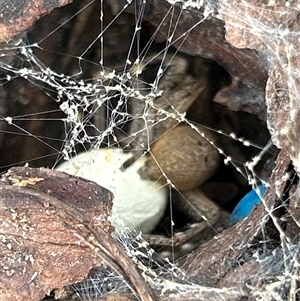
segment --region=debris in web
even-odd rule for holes
[[[17,268],[24,272],[21,278],[12,266],[1,275],[1,287],[6,287],[0,300],[40,300],[51,290],[49,298],[88,300],[155,300],[241,300],[298,300],[299,278],[299,115],[298,95],[299,87],[298,49],[299,33],[299,1],[224,1],[169,1],[157,0],[107,1],[85,0],[66,5],[68,1],[55,1],[47,6],[38,2],[26,1],[26,8],[10,9],[6,0],[0,7],[0,39],[4,41],[0,46],[0,166],[2,173],[2,254],[0,262],[8,267],[5,259],[19,255],[24,259]],[[155,189],[167,191],[168,208],[151,225],[151,233],[144,236],[137,229],[116,228],[114,235],[103,207],[104,223],[107,230],[99,240],[96,227],[85,219],[90,213],[91,205],[82,213],[83,198],[90,205],[91,190],[81,188],[72,194],[77,203],[71,205],[66,197],[53,195],[62,187],[77,185],[110,195],[101,179],[83,180],[45,169],[9,168],[27,164],[34,168],[45,167],[56,168],[62,161],[68,164],[76,161],[77,156],[109,149],[122,153],[129,158],[115,173],[127,171],[138,162],[146,162],[138,172],[142,176],[155,182]],[[196,137],[193,149],[207,144],[215,164],[211,170],[204,168],[201,180],[190,186],[178,181],[178,168],[183,166],[183,175],[194,168],[201,171],[200,161],[209,162],[207,152],[193,158],[185,136],[177,141],[168,137],[184,128],[188,128],[186,137]],[[232,226],[228,221],[229,213],[243,196],[260,183],[267,187],[260,206],[255,207],[247,217]],[[66,262],[51,260],[54,247],[62,247]],[[24,237],[18,231],[30,231],[30,225],[37,225],[36,239]],[[193,203],[194,191],[207,206],[201,210]],[[108,249],[113,246],[119,253],[110,255],[97,249],[101,243]],[[29,252],[50,264],[35,266]],[[51,228],[63,241],[63,246],[54,244]],[[52,184],[44,191],[33,189],[45,181]],[[8,278],[22,284],[19,291],[14,289]],[[163,245],[150,245],[143,239],[163,241]],[[18,178],[21,187],[9,181],[10,177]],[[146,209],[151,217],[155,202]],[[82,238],[93,237],[97,242],[86,240]],[[13,220],[14,211],[21,219]],[[14,221],[20,224],[18,229],[12,225]],[[111,188],[117,183],[112,176]],[[47,245],[50,253],[42,253]],[[157,171],[150,173],[150,164]],[[65,6],[50,12],[54,7]],[[21,216],[28,214],[26,221]]]

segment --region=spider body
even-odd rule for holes
[[[219,155],[217,150],[203,137],[188,125],[179,125],[169,131],[158,140],[154,145],[152,149],[152,154],[146,162],[143,168],[140,169],[140,173],[143,178],[147,178],[156,181],[156,180],[162,184],[167,184],[169,181],[176,189],[185,191],[190,190],[200,185],[213,175],[219,163]],[[206,137],[212,139],[212,135],[201,126],[200,132],[205,134]]]
[[[220,155],[216,147],[216,136],[204,127],[196,125],[183,118],[193,104],[197,104],[202,110],[200,118],[207,118],[205,124],[209,124],[212,119],[211,111],[212,101],[212,95],[205,75],[189,74],[188,69],[191,67],[184,56],[177,55],[169,65],[159,83],[159,89],[163,91],[162,96],[153,99],[153,103],[146,116],[138,120],[145,123],[142,124],[134,123],[132,129],[132,135],[136,132],[140,134],[138,139],[134,142],[133,148],[138,152],[140,146],[146,146],[149,151],[147,160],[139,172],[142,178],[154,181],[170,187],[179,193],[180,198],[176,200],[177,204],[182,210],[196,226],[168,240],[155,235],[154,240],[148,239],[159,244],[172,246],[182,244],[185,239],[189,239],[206,228],[211,227],[219,220],[220,216],[228,218],[227,213],[222,211],[216,204],[199,190],[199,186],[209,179],[215,172],[220,162]],[[194,63],[197,69],[202,66]],[[207,67],[203,63],[203,70]],[[203,123],[201,120],[195,122]],[[142,104],[137,102],[137,106]]]

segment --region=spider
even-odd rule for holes
[[[180,245],[208,227],[212,227],[218,220],[220,216],[227,216],[219,207],[198,189],[200,185],[213,175],[219,164],[220,156],[214,144],[215,138],[213,134],[204,127],[189,122],[184,117],[189,108],[202,97],[201,105],[210,100],[205,88],[206,84],[203,78],[187,74],[188,62],[184,56],[179,55],[172,58],[172,62],[163,74],[157,89],[163,90],[163,95],[154,99],[151,109],[139,119],[138,114],[145,111],[143,107],[149,104],[138,99],[132,99],[132,105],[134,117],[128,137],[136,137],[130,144],[134,149],[136,157],[119,149],[105,149],[86,152],[59,166],[58,170],[63,171],[90,179],[107,188],[114,191],[115,201],[115,208],[129,226],[132,217],[144,233],[149,233],[153,228],[153,221],[161,218],[165,202],[160,198],[167,199],[162,186],[168,186],[179,192],[177,203],[193,223],[186,231],[176,233],[171,239],[162,236],[149,234],[143,236],[153,245],[162,245],[173,246]],[[149,205],[153,207],[157,206],[155,217],[152,211],[146,209]],[[148,156],[143,156],[144,147],[149,144]],[[140,185],[140,179],[151,180]],[[136,211],[131,210],[134,206],[139,206]],[[148,197],[142,197],[142,189],[144,194]],[[209,116],[207,109],[204,113]],[[135,174],[138,169],[139,175]],[[137,137],[136,133],[141,133]]]
[[[223,212],[217,205],[200,191],[198,187],[212,176],[220,163],[220,154],[214,145],[216,138],[210,131],[203,127],[188,121],[185,117],[187,112],[197,101],[202,107],[202,112],[208,120],[211,116],[209,111],[211,95],[207,88],[205,76],[189,75],[188,70],[190,66],[188,59],[183,55],[175,55],[170,62],[166,59],[169,64],[158,85],[158,89],[163,91],[163,95],[154,99],[146,116],[135,119],[131,126],[130,136],[134,135],[135,139],[131,144],[132,148],[140,154],[146,150],[149,155],[144,165],[138,172],[142,178],[158,182],[162,185],[166,185],[179,192],[178,204],[193,223],[186,231],[175,233],[171,239],[157,235],[144,235],[151,245],[160,245],[175,246],[180,245],[208,227],[212,227],[220,217],[227,217],[227,213]],[[145,111],[145,106],[150,103],[143,103],[139,100],[132,100],[132,105],[135,115]],[[199,68],[206,66],[200,64]],[[141,131],[142,127],[146,130]]]

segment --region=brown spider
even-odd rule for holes
[[[147,115],[135,120],[132,125],[130,136],[137,132],[141,133],[132,144],[135,150],[141,150],[146,149],[149,154],[146,163],[139,171],[142,178],[157,181],[163,185],[169,185],[174,189],[178,191],[180,196],[177,202],[186,215],[188,215],[194,224],[187,231],[176,234],[170,239],[157,235],[146,235],[146,239],[153,245],[164,245],[175,246],[181,244],[206,228],[215,224],[223,213],[218,206],[201,192],[198,187],[214,174],[220,162],[220,155],[214,144],[216,138],[206,127],[194,125],[185,118],[185,114],[196,101],[201,103],[203,110],[208,110],[210,98],[206,86],[205,77],[188,75],[186,70],[190,67],[187,58],[178,54],[170,63],[159,83],[158,88],[163,91],[162,96],[155,98],[151,104]],[[135,113],[141,112],[144,104],[139,100],[132,100]],[[201,114],[207,114],[207,118],[211,118],[208,111]],[[141,132],[141,128],[146,129]]]

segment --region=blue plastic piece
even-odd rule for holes
[[[239,203],[236,206],[231,215],[229,219],[230,223],[236,223],[245,218],[249,215],[255,206],[260,204],[261,202],[261,198],[264,194],[267,188],[263,185],[258,185],[255,190],[253,189],[241,199]]]

